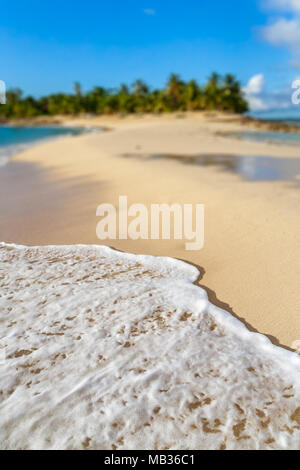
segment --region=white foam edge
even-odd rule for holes
[[[250,343],[254,346],[259,348],[270,357],[270,359],[275,360],[277,364],[282,370],[284,374],[300,384],[300,357],[298,353],[273,344],[269,338],[263,334],[258,332],[250,331],[243,322],[227,311],[216,306],[208,300],[208,296],[204,288],[194,284],[200,275],[199,270],[194,266],[184,261],[174,258],[130,253],[119,251],[118,250],[104,245],[88,244],[60,245],[52,245],[30,246],[4,242],[0,242],[0,246],[9,246],[19,250],[30,249],[56,249],[63,250],[67,253],[76,250],[80,250],[88,248],[92,248],[105,253],[110,257],[117,257],[129,260],[140,261],[143,265],[160,266],[166,263],[178,268],[184,272],[183,278],[178,280],[180,283],[185,282],[189,285],[189,296],[191,293],[191,284],[194,285],[194,293],[192,301],[195,312],[199,311],[203,312],[203,301],[207,302],[207,312],[213,316],[220,324],[227,328],[241,339]]]

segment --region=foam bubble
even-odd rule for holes
[[[197,269],[185,263],[169,258],[160,258],[122,253],[100,246],[81,246],[26,247],[4,244],[0,245],[0,401],[0,448],[45,449],[266,449],[298,449],[300,440],[300,359],[298,355],[275,346],[265,337],[248,331],[245,326],[226,312],[209,303],[206,292],[192,283],[199,277]]]

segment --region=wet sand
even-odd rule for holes
[[[114,241],[107,240],[105,244],[129,252],[171,256],[186,260],[201,267],[202,278],[200,284],[206,287],[211,301],[234,313],[252,328],[270,336],[274,342],[289,346],[300,337],[300,293],[299,286],[300,264],[300,216],[300,189],[297,181],[245,181],[238,175],[218,166],[187,165],[173,159],[144,159],[139,157],[146,154],[176,154],[192,156],[202,153],[296,158],[300,156],[300,149],[290,146],[251,142],[215,135],[216,132],[236,130],[237,124],[220,122],[195,115],[181,120],[175,117],[135,118],[99,118],[88,120],[71,120],[67,124],[103,125],[110,128],[109,132],[66,138],[32,148],[14,157],[11,163],[0,170],[0,238],[4,241],[31,245],[48,244],[90,243],[103,244],[96,238],[96,207],[105,201],[117,206],[119,195],[128,195],[128,204],[143,203],[149,208],[151,203],[205,203],[205,247],[199,251],[185,251],[185,241],[119,240]],[[123,154],[134,154],[135,158],[124,158]]]

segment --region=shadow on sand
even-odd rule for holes
[[[215,291],[204,285],[200,283],[204,276],[206,271],[203,267],[182,259],[179,260],[191,265],[196,268],[197,268],[200,273],[198,279],[193,283],[205,290],[208,296],[208,300],[213,304],[219,308],[224,310],[230,313],[234,317],[243,323],[249,331],[262,334],[268,338],[271,342],[273,344],[280,347],[292,352],[296,352],[292,348],[280,343],[280,341],[275,337],[266,333],[259,331],[255,328],[244,318],[239,316],[232,308],[229,304],[225,302],[220,300],[217,296]]]

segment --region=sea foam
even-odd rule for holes
[[[2,449],[251,449],[300,449],[300,359],[298,355],[275,346],[263,335],[250,332],[241,322],[209,302],[205,291],[193,284],[199,274],[197,269],[178,260],[121,253],[103,246],[82,246],[25,247],[1,243],[0,249],[0,445]]]

